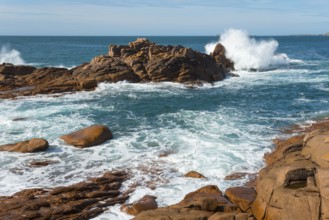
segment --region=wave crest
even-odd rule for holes
[[[264,70],[276,68],[276,67],[289,64],[289,57],[285,54],[275,54],[276,51],[279,44],[276,40],[262,40],[258,41],[255,39],[250,37],[247,32],[242,30],[236,29],[229,29],[223,33],[220,37],[219,41],[214,43],[210,43],[205,46],[206,53],[210,54],[214,49],[217,43],[221,43],[226,49],[226,56],[233,61],[236,70]]]
[[[21,53],[18,51],[14,49],[11,49],[7,46],[2,46],[0,52],[0,63],[11,63],[17,65],[21,65],[25,64],[25,62],[23,58],[21,57]]]

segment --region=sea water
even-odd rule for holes
[[[134,187],[129,202],[135,201],[147,194],[156,196],[159,206],[169,205],[180,201],[187,193],[209,184],[216,184],[221,190],[244,183],[247,179],[225,181],[223,177],[234,172],[256,173],[264,164],[262,156],[273,148],[272,139],[278,137],[284,137],[282,130],[294,124],[306,125],[314,120],[321,119],[329,114],[329,37],[319,36],[297,36],[249,37],[245,31],[230,30],[219,37],[148,37],[151,41],[166,45],[182,45],[203,52],[209,52],[218,41],[226,46],[229,57],[237,63],[236,73],[241,76],[229,78],[223,81],[192,88],[176,83],[158,83],[134,84],[127,82],[111,83],[100,83],[95,91],[70,94],[59,96],[41,95],[10,100],[0,100],[0,145],[24,140],[36,137],[48,139],[51,147],[45,152],[33,154],[24,154],[5,152],[0,152],[0,196],[9,195],[23,189],[37,187],[46,188],[67,185],[84,180],[88,177],[100,175],[108,170],[125,170],[130,173],[130,179],[124,183],[122,191]],[[94,56],[107,53],[109,44],[126,44],[137,37],[20,37],[2,36],[0,40],[0,61],[31,65],[65,67],[70,68],[91,60]],[[98,146],[85,149],[77,149],[64,143],[59,136],[93,124],[104,124],[112,130],[114,139]],[[127,219],[132,218],[120,212],[116,205],[96,219]],[[28,163],[36,160],[50,160],[56,162],[45,167],[31,168]],[[193,169],[205,175],[207,179],[194,179],[182,177],[185,173]],[[18,117],[25,119],[15,121]]]

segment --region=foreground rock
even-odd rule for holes
[[[257,196],[252,206],[252,211],[257,219],[265,219],[269,220],[276,219],[306,219],[310,220],[325,219],[329,218],[329,172],[328,168],[329,128],[328,123],[322,123],[311,127],[316,129],[305,135],[300,135],[278,143],[277,149],[274,153],[267,155],[266,160],[269,165],[260,171],[257,180]]]
[[[177,204],[170,206],[149,211],[142,212],[133,219],[136,220],[142,220],[146,219],[163,220],[163,219],[167,220],[204,220],[202,219],[217,220],[236,219],[247,220],[250,214],[244,213],[239,213],[238,207],[229,201],[222,193],[217,186],[210,185],[201,188],[197,190],[186,195],[184,199]]]
[[[103,125],[93,125],[86,128],[59,137],[63,140],[68,144],[81,148],[84,148],[93,146],[101,144],[107,141],[108,140],[113,138],[111,131],[105,126]]]
[[[159,45],[142,38],[130,43],[127,45],[116,45],[110,46],[108,55],[104,55],[93,58],[91,62],[83,64],[72,69],[58,68],[51,67],[45,68],[37,68],[29,66],[15,66],[11,64],[4,64],[0,65],[0,98],[13,98],[17,96],[21,96],[41,94],[47,94],[91,90],[95,89],[100,82],[116,82],[125,80],[131,82],[160,82],[167,81],[192,84],[197,84],[205,82],[210,83],[224,79],[229,71],[232,67],[230,62],[226,59],[223,47],[218,46],[218,49],[211,56],[180,46],[165,46]]]
[[[144,211],[157,209],[158,207],[156,200],[156,197],[148,195],[145,195],[143,198],[132,204],[124,204],[121,209],[123,211],[131,215],[136,215]]]
[[[125,173],[121,172],[109,172],[100,177],[96,178],[92,178],[88,181],[65,187],[58,187],[50,190],[40,189],[27,189],[7,197],[0,197],[0,219],[13,219],[17,220],[34,219],[89,219],[96,216],[105,211],[107,206],[124,203],[128,199],[128,195],[123,195],[119,190],[123,181],[125,181],[127,177]]]
[[[46,150],[49,146],[47,140],[39,138],[33,138],[33,139],[20,142],[17,143],[4,145],[0,146],[0,151],[18,152],[23,153],[32,153]]]

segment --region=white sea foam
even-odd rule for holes
[[[253,69],[258,70],[263,70],[275,68],[279,66],[285,65],[289,64],[289,57],[285,54],[275,54],[278,46],[278,42],[274,40],[262,40],[258,41],[255,39],[250,37],[246,31],[235,29],[229,29],[222,34],[218,42],[210,43],[205,46],[206,53],[210,54],[214,49],[217,43],[221,43],[226,49],[226,56],[234,62],[235,69],[240,70],[249,70]]]
[[[11,63],[17,65],[21,65],[25,64],[25,62],[23,58],[21,56],[20,52],[18,50],[12,49],[8,46],[2,46],[0,52],[0,63]]]

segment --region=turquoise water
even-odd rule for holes
[[[112,84],[101,83],[94,92],[84,92],[56,97],[48,96],[26,97],[13,100],[0,100],[0,144],[4,144],[36,137],[46,138],[50,143],[50,149],[43,153],[23,155],[14,153],[0,152],[0,195],[9,195],[22,189],[33,187],[47,187],[70,184],[101,173],[105,170],[122,169],[131,171],[131,179],[126,183],[125,188],[137,184],[136,190],[131,196],[131,202],[146,194],[156,195],[161,206],[178,202],[187,193],[207,184],[216,184],[222,189],[239,184],[247,180],[231,181],[224,181],[224,177],[233,172],[257,172],[263,165],[263,154],[272,150],[271,140],[278,136],[285,136],[280,131],[296,123],[303,125],[329,115],[329,37],[312,36],[293,36],[289,37],[255,37],[256,42],[273,39],[279,44],[276,54],[286,54],[287,64],[274,66],[264,71],[254,72],[242,69],[235,72],[241,77],[227,79],[217,83],[189,89],[181,84],[169,83],[132,84],[127,82]],[[136,37],[0,37],[0,59],[6,58],[6,62],[17,61],[38,66],[57,66],[72,67],[88,61],[94,56],[107,53],[107,44],[125,44],[136,39]],[[104,124],[111,128],[115,139],[99,146],[81,150],[66,145],[57,137],[61,135],[92,124]],[[148,37],[159,44],[179,44],[204,52],[206,44],[217,41],[218,37]],[[58,162],[47,167],[31,168],[27,166],[31,160],[54,160]],[[181,177],[184,173],[191,170],[199,171],[206,176],[207,180],[194,180]],[[169,156],[160,158],[159,154],[170,152]],[[11,121],[16,118],[27,118],[22,121]],[[111,216],[110,212],[103,216]]]

